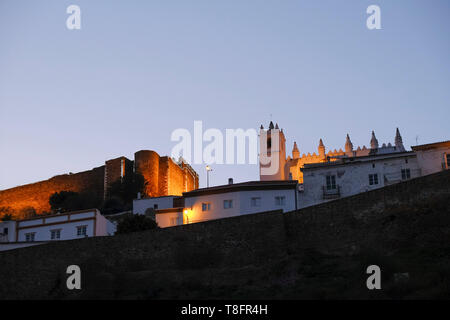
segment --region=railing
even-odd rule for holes
[[[322,186],[323,194],[323,198],[324,200],[331,199],[335,199],[340,198],[341,195],[340,190],[340,186],[336,186],[336,188],[332,189],[327,189],[327,187],[326,186]]]

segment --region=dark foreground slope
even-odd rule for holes
[[[450,170],[340,200],[286,214],[270,213],[251,215],[166,229],[105,238],[95,238],[63,242],[0,253],[0,298],[65,299],[93,298],[202,299],[228,298],[269,299],[333,299],[450,298]],[[66,288],[66,267],[73,264],[80,265],[82,272],[82,290],[70,292]],[[373,264],[379,265],[382,273],[382,290],[369,291],[366,286],[366,267]]]

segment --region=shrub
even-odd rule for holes
[[[134,215],[126,217],[118,224],[116,234],[123,234],[141,231],[149,230],[158,228],[158,227],[155,221],[143,215]]]
[[[127,207],[120,198],[116,197],[112,197],[105,200],[105,201],[101,210],[104,215],[108,215],[117,213],[122,212],[127,210]]]
[[[3,215],[2,218],[0,218],[1,221],[11,221],[12,219],[12,215],[7,213]]]
[[[66,212],[80,210],[95,208],[99,205],[97,198],[93,193],[87,192],[79,193],[71,191],[60,191],[62,192],[57,192],[51,195],[49,199],[49,203],[53,212]]]

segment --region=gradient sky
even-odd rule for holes
[[[450,99],[450,0],[395,1],[241,0],[138,1],[62,0],[44,1],[0,0],[0,190],[49,178],[58,174],[83,171],[102,165],[105,160],[124,155],[132,160],[135,151],[152,148],[161,155],[169,154],[175,144],[169,140],[172,130],[179,128],[193,129],[193,120],[202,120],[205,128],[257,128],[273,119],[285,130],[288,151],[296,139],[301,153],[316,152],[319,139],[323,138],[326,148],[344,148],[345,136],[349,132],[354,145],[369,145],[371,130],[375,130],[379,142],[394,142],[395,128],[399,126],[406,147],[416,144],[416,135],[420,144],[449,139]],[[212,185],[224,184],[231,176],[237,181],[258,180],[258,165],[223,165],[214,167],[211,177]],[[66,8],[72,4],[80,5],[82,13],[82,30],[72,32],[66,28]],[[382,30],[368,30],[366,8],[373,3],[381,7]],[[204,165],[193,166],[200,174],[202,187],[206,184]]]

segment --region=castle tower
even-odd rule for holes
[[[349,134],[347,134],[345,146],[345,152],[348,153],[352,153],[353,151],[353,145],[350,139]]]
[[[140,174],[143,176],[147,183],[144,193],[145,196],[154,197],[160,196],[159,183],[159,172],[160,156],[156,152],[149,150],[142,150],[135,153],[135,163],[134,161],[135,168],[135,172]]]
[[[105,161],[104,174],[104,190],[103,199],[107,198],[110,186],[119,179],[123,179],[127,175],[133,173],[133,162],[125,157],[121,157]]]
[[[260,129],[260,181],[275,180],[285,180],[286,151],[286,147],[285,143],[286,141],[282,128],[280,131],[278,124],[275,127],[272,120],[269,125],[269,129],[266,131],[262,125]],[[270,158],[270,163],[266,164],[262,162],[262,157],[264,152],[267,152],[266,157]],[[273,139],[278,139],[278,143],[274,143]]]
[[[379,144],[374,132],[375,131],[372,131],[372,135],[370,143],[371,147],[371,149],[377,149],[379,148]]]
[[[292,152],[292,158],[294,159],[298,159],[300,157],[300,153],[296,142],[294,142],[294,144]]]
[[[322,139],[320,139],[318,149],[319,156],[321,159],[325,159],[325,147],[323,143]]]
[[[396,130],[395,142],[395,146],[398,150],[399,151],[405,151],[404,145],[403,144],[401,135],[398,128]]]

